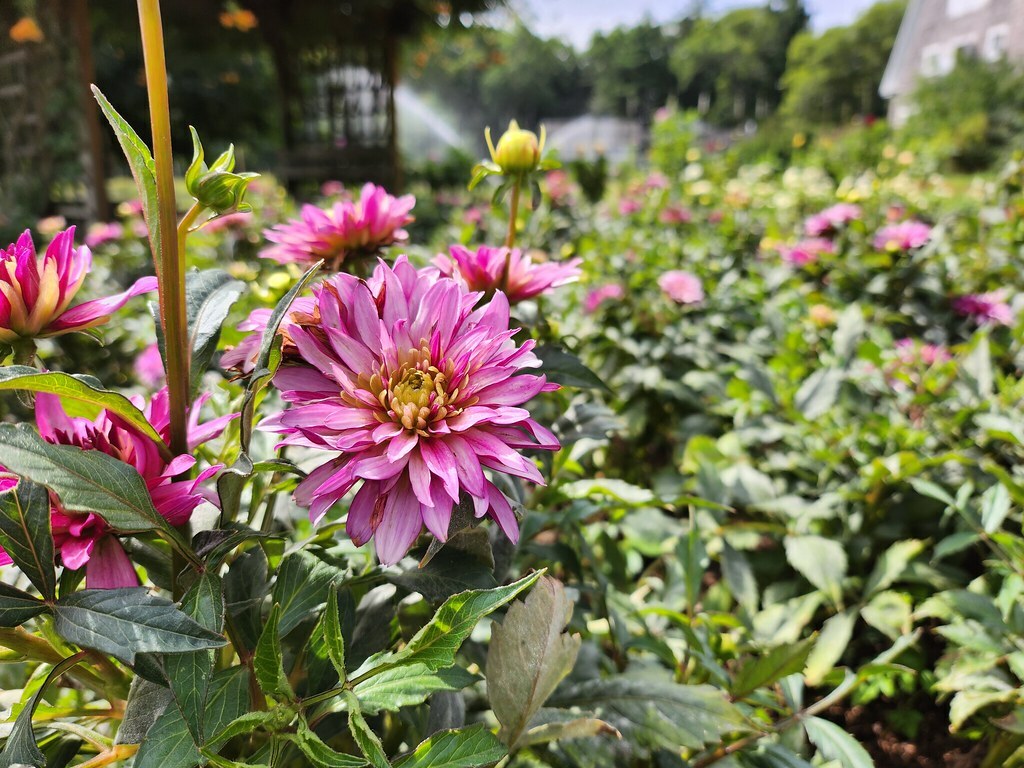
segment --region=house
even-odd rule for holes
[[[880,95],[889,100],[889,121],[895,125],[904,123],[912,110],[911,98],[919,78],[940,76],[949,72],[955,65],[958,55],[970,55],[993,61],[1005,57],[1024,61],[1024,0],[910,0],[879,88]]]

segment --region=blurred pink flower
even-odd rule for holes
[[[582,259],[576,258],[564,263],[546,262],[534,262],[531,255],[522,253],[519,249],[495,248],[481,245],[475,252],[458,245],[454,245],[449,248],[450,257],[440,254],[432,261],[444,276],[452,277],[472,291],[490,292],[500,290],[506,294],[510,303],[514,304],[536,296],[549,290],[575,281],[579,278]]]
[[[275,244],[262,250],[260,256],[282,263],[312,263],[322,258],[326,260],[330,269],[339,269],[345,258],[353,254],[369,255],[395,242],[407,239],[407,232],[401,228],[415,219],[408,213],[416,203],[412,194],[396,198],[390,195],[381,187],[368,183],[363,187],[359,201],[339,201],[324,210],[309,204],[302,206],[300,217],[265,231],[266,239]]]
[[[680,270],[674,270],[663,273],[658,279],[658,285],[671,300],[681,304],[690,304],[702,302],[705,297],[701,282],[696,276],[688,272]]]
[[[142,216],[144,211],[142,200],[135,199],[135,200],[124,201],[118,205],[117,211],[119,215],[126,218],[134,216]]]
[[[805,223],[804,228],[807,235],[811,237],[820,237],[834,234],[837,230],[853,221],[861,219],[862,211],[858,205],[843,203],[838,203],[808,218]]]
[[[59,232],[67,228],[67,224],[66,219],[62,216],[57,215],[43,218],[38,221],[36,225],[36,230],[45,237],[53,237]]]
[[[339,454],[314,470],[295,490],[296,502],[309,508],[314,523],[359,484],[348,511],[347,532],[357,546],[374,538],[378,559],[388,566],[406,555],[425,525],[440,541],[446,540],[453,507],[463,495],[472,500],[476,516],[490,515],[513,542],[518,539],[518,522],[509,502],[484,472],[511,474],[543,485],[543,479],[533,462],[521,456],[516,449],[558,449],[557,439],[520,406],[541,392],[558,388],[543,377],[522,372],[540,366],[530,339],[517,348],[509,324],[509,303],[501,292],[476,310],[480,296],[430,270],[415,270],[402,255],[392,268],[382,262],[367,282],[342,272],[313,287],[320,325],[286,329],[306,365],[283,365],[273,379],[290,408],[265,420],[260,427],[285,434],[283,442]]]
[[[93,224],[88,228],[84,243],[90,248],[96,248],[106,243],[120,239],[122,237],[124,230],[123,226],[117,222],[109,222],[105,223],[99,222]]]
[[[952,356],[945,346],[927,343],[921,343],[909,338],[904,338],[894,342],[894,348],[901,363],[905,365],[915,365],[920,363],[926,366],[930,366],[952,360]]]
[[[464,211],[463,219],[466,223],[475,225],[479,224],[482,220],[485,212],[483,208],[478,206],[473,206]]]
[[[321,184],[320,193],[323,197],[332,197],[344,195],[346,190],[344,183],[337,180],[330,180]]]
[[[623,216],[631,215],[641,210],[643,206],[639,200],[627,197],[620,200],[618,208],[619,214]]]
[[[649,190],[657,190],[666,189],[669,185],[669,180],[664,174],[658,171],[652,171],[646,178],[643,185],[644,189]]]
[[[664,224],[684,224],[692,221],[692,213],[680,204],[676,203],[670,203],[661,210],[658,217],[659,221]]]
[[[794,266],[803,266],[817,261],[822,255],[835,253],[835,246],[830,240],[819,238],[810,238],[800,241],[791,247],[787,246],[780,246],[780,255],[784,261]]]
[[[239,229],[248,225],[254,221],[254,217],[252,212],[235,212],[229,214],[216,216],[203,225],[203,231],[210,233],[230,229]]]
[[[584,308],[587,313],[594,313],[606,301],[622,299],[625,295],[625,291],[622,285],[614,283],[609,283],[590,290],[587,294],[584,303]]]
[[[239,330],[252,332],[233,348],[225,351],[220,358],[220,367],[227,369],[235,369],[247,374],[254,369],[258,355],[261,339],[273,310],[267,308],[257,308],[250,313],[249,317],[238,325]],[[312,318],[317,306],[311,297],[298,297],[293,302],[281,326],[291,323],[300,325],[303,319]],[[287,355],[289,345],[284,345],[283,354]]]
[[[88,301],[68,309],[93,264],[89,247],[73,248],[74,227],[72,227],[56,235],[42,258],[38,258],[30,233],[26,230],[17,242],[0,251],[0,343],[11,344],[22,338],[50,337],[87,329],[103,324],[131,298],[155,290],[158,284],[155,277],[141,277],[125,292],[105,298]]]
[[[551,171],[546,174],[545,179],[548,194],[550,198],[555,205],[563,205],[567,203],[571,195],[572,189],[572,183],[568,173],[560,169]]]
[[[134,366],[134,371],[139,382],[150,389],[156,389],[163,385],[165,378],[165,372],[158,344],[153,343],[145,348],[136,359]]]
[[[931,237],[932,228],[925,223],[914,220],[910,220],[884,227],[877,232],[874,238],[874,247],[879,250],[898,251],[907,251],[925,245]]]
[[[953,301],[953,310],[959,314],[973,319],[980,324],[999,325],[1012,325],[1014,321],[1013,311],[1006,301],[1006,290],[998,290],[992,292],[966,295],[958,297]]]

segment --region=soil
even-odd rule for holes
[[[878,699],[866,706],[834,707],[827,711],[826,717],[846,729],[867,749],[878,768],[978,768],[985,757],[984,743],[970,741],[949,732],[949,709],[921,695],[912,701],[898,701]],[[911,739],[893,730],[887,721],[886,713],[911,707],[923,715],[916,738]]]

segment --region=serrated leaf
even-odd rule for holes
[[[575,355],[558,346],[545,344],[537,347],[534,352],[541,361],[541,371],[549,381],[568,387],[610,390],[604,382]]]
[[[323,615],[324,640],[330,661],[338,675],[340,684],[344,684],[347,678],[345,655],[345,643],[341,627],[337,595],[337,586],[332,584],[329,592],[326,609]]]
[[[268,694],[293,699],[294,694],[283,667],[283,655],[280,640],[279,625],[281,613],[280,605],[275,603],[257,643],[254,654],[254,669],[257,681],[264,692]]]
[[[46,604],[41,600],[28,593],[14,587],[4,582],[0,582],[0,627],[10,628],[19,626],[34,617],[41,614],[47,610]]]
[[[811,374],[801,385],[794,397],[794,407],[809,421],[815,420],[832,408],[838,398],[840,387],[844,377],[843,371],[835,368],[822,368]]]
[[[377,674],[355,686],[353,690],[359,699],[362,711],[367,714],[375,714],[381,710],[396,711],[402,707],[420,704],[433,694],[444,691],[458,691],[478,681],[479,677],[458,666],[433,672],[424,664],[409,664],[393,668]]]
[[[560,689],[551,701],[552,706],[571,707],[575,706],[595,711],[597,715],[619,729],[625,737],[645,746],[676,751],[681,747],[700,749],[709,744],[719,742],[727,733],[750,730],[743,715],[726,697],[725,692],[709,685],[682,685],[665,681],[614,677],[583,682]]]
[[[144,740],[156,721],[172,700],[171,691],[165,687],[136,676],[132,680],[126,704],[123,718],[118,728],[115,740],[115,744],[139,744]]]
[[[79,401],[95,408],[97,412],[104,409],[116,414],[127,423],[152,440],[167,458],[171,455],[162,438],[145,416],[128,398],[116,392],[106,389],[94,377],[56,372],[44,372],[28,366],[0,366],[0,391],[18,390],[52,394],[64,400]]]
[[[802,671],[813,646],[814,638],[807,638],[795,644],[784,644],[750,658],[738,671],[731,687],[731,694],[734,699],[744,698],[763,686],[771,685],[783,678]]]
[[[507,751],[502,743],[488,730],[481,725],[468,728],[440,732],[418,745],[414,752],[396,763],[394,768],[482,768],[495,764],[506,756]]]
[[[360,704],[354,694],[349,691],[345,691],[343,697],[348,708],[349,730],[352,736],[360,750],[374,768],[391,768],[391,764],[387,757],[380,740],[366,722],[360,710]]]
[[[518,743],[521,748],[537,744],[563,740],[592,737],[606,735],[621,739],[621,734],[611,725],[599,719],[583,717],[561,722],[548,723],[532,728],[524,733]]]
[[[13,491],[0,495],[0,544],[17,566],[46,599],[54,600],[56,592],[56,577],[54,565],[54,547],[51,529],[51,510],[48,492],[44,487],[22,480]]]
[[[179,708],[175,706],[168,706],[157,719],[142,742],[134,760],[134,768],[192,768],[201,762],[201,756],[197,746],[192,738]]]
[[[786,557],[791,566],[807,579],[810,583],[820,590],[836,605],[840,602],[842,595],[842,580],[846,577],[847,561],[846,553],[839,542],[816,535],[786,536],[784,543]]]
[[[0,754],[0,765],[7,766],[25,765],[37,768],[46,768],[46,758],[37,745],[33,731],[33,718],[42,697],[49,685],[66,671],[83,660],[84,654],[80,653],[67,658],[55,665],[39,687],[26,703],[19,714]]]
[[[361,768],[367,765],[366,760],[355,756],[336,751],[327,744],[310,728],[304,719],[300,719],[294,741],[315,768]]]
[[[222,326],[231,308],[245,290],[245,285],[222,270],[189,271],[186,275],[185,294],[187,321],[191,354],[190,388],[193,395],[198,392],[203,376],[207,370],[218,343]]]
[[[280,707],[267,711],[263,710],[243,713],[217,731],[212,733],[209,739],[209,745],[222,745],[234,737],[250,734],[260,729],[270,731],[288,726],[294,718],[294,714],[292,710]]]
[[[869,754],[854,738],[839,726],[829,721],[816,717],[810,717],[803,721],[805,730],[810,741],[816,746],[823,757],[829,760],[836,760],[845,768],[874,768],[874,764]]]
[[[281,564],[273,591],[273,600],[281,606],[280,626],[279,631],[282,637],[286,635],[300,623],[321,609],[327,600],[331,585],[342,577],[340,571],[307,551],[301,550],[286,557]]]
[[[858,615],[856,609],[849,609],[831,616],[824,624],[814,644],[805,669],[805,680],[808,686],[818,686],[826,676],[836,665],[849,644]]]
[[[528,575],[512,584],[489,590],[466,591],[453,596],[444,602],[432,618],[410,641],[402,650],[392,653],[377,654],[371,657],[351,676],[355,679],[372,669],[379,673],[402,664],[422,664],[432,671],[454,665],[456,653],[480,619],[512,600],[515,596],[535,583],[543,572],[539,571]]]
[[[499,738],[513,749],[533,717],[558,685],[572,671],[581,642],[581,637],[563,632],[571,616],[573,604],[566,596],[563,584],[547,576],[540,579],[524,602],[512,603],[502,624],[493,624],[486,666],[488,693],[494,713],[501,726]]]
[[[66,640],[82,647],[95,649],[114,656],[130,666],[138,653],[180,653],[220,647],[227,643],[222,636],[199,625],[166,599],[151,594],[144,588],[84,590],[61,597],[53,607],[56,631]]]

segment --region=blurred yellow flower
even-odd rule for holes
[[[799,132],[794,135],[792,141],[792,146],[795,148],[800,148],[804,146],[807,142],[807,136],[803,132]]]
[[[836,314],[832,308],[824,304],[815,304],[810,307],[808,314],[812,323],[820,327],[832,326],[836,320]]]

